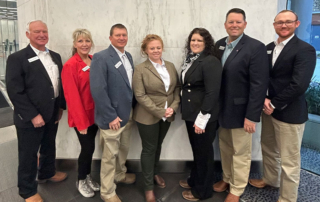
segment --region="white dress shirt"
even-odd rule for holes
[[[275,45],[275,47],[273,51],[272,62],[272,67],[273,67],[278,57],[285,46],[294,36],[295,34],[292,35],[292,36],[285,40],[280,43],[278,43],[278,40],[274,41]]]
[[[52,84],[54,91],[54,96],[56,99],[59,95],[59,70],[58,66],[54,63],[48,50],[47,47],[45,51],[41,51],[37,49],[30,44],[31,47],[39,58],[42,63],[44,66],[48,74]]]
[[[167,92],[168,92],[170,84],[170,75],[165,65],[165,63],[163,59],[161,59],[162,63],[161,65],[157,63],[155,63],[151,60],[149,59],[152,64],[155,68],[159,74],[165,86],[166,93]],[[164,109],[167,109],[167,101],[166,101]],[[167,120],[166,119],[166,117],[162,117],[163,121]]]
[[[129,60],[126,54],[125,55],[125,50],[123,53],[120,51],[115,47],[111,44],[113,48],[114,48],[118,55],[121,60],[122,63],[125,68],[128,78],[131,88],[132,88],[132,81],[133,73],[133,69]]]

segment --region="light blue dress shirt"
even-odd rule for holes
[[[241,39],[243,35],[242,33],[242,35],[232,42],[228,44],[229,38],[228,36],[226,39],[226,45],[225,50],[223,54],[221,59],[222,65],[223,67],[228,57],[231,53],[234,48],[238,43]]]

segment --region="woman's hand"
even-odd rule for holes
[[[172,116],[174,112],[175,111],[171,108],[167,108],[165,114],[166,119],[167,118]]]
[[[194,124],[193,127],[195,128],[195,132],[196,134],[200,134],[205,133],[205,130],[200,128]]]
[[[79,132],[80,134],[85,135],[87,134],[87,128],[83,130],[80,130]]]

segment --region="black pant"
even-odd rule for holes
[[[194,122],[186,121],[186,124],[190,142],[192,148],[194,160],[194,164],[191,171],[190,176],[188,179],[188,183],[191,188],[192,194],[197,198],[203,200],[211,197],[213,192],[212,187],[214,178],[213,167],[214,160],[213,149],[213,142],[215,138],[216,134],[217,125],[217,121],[208,123],[205,129],[205,133],[201,134],[195,134]]]
[[[29,128],[22,128],[16,127],[18,140],[18,155],[19,159],[18,176],[18,181],[19,193],[22,198],[29,198],[37,193],[37,180],[36,182],[38,150],[40,154],[38,173],[38,179],[46,179],[50,178],[55,175],[55,155],[56,157],[55,141],[58,125],[54,123],[55,119],[53,118],[42,127],[38,128],[31,127]]]
[[[78,180],[82,180],[86,179],[86,175],[90,174],[91,172],[92,157],[95,149],[95,138],[99,127],[94,124],[87,128],[87,133],[86,135],[80,134],[76,127],[74,128],[77,134],[81,147],[81,151],[78,160]]]
[[[154,184],[154,175],[157,175],[159,171],[158,169],[160,156],[161,153],[162,143],[165,137],[170,126],[170,122],[160,120],[157,124],[148,125],[142,124],[137,122],[137,124],[142,142],[141,163],[142,171],[144,179],[144,187],[145,191],[153,190]]]

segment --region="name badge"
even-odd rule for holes
[[[219,48],[220,50],[224,50],[226,48],[224,46],[220,46]]]
[[[271,54],[272,52],[272,50],[267,50],[267,54]]]
[[[40,59],[38,58],[40,57],[36,56],[34,57],[33,57],[29,59],[28,58],[29,63],[33,62]]]
[[[120,68],[118,67],[123,63],[120,61],[115,65],[116,68]]]
[[[90,66],[87,66],[82,69],[84,72],[88,70],[89,68],[90,70]]]

